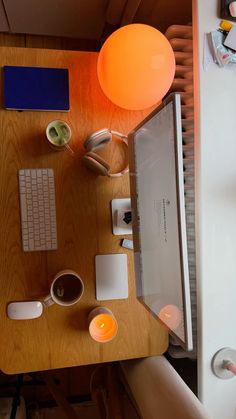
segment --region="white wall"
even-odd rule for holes
[[[217,15],[219,5],[217,0],[194,0],[194,32],[195,76],[198,72],[198,80],[196,79],[195,105],[196,117],[198,124],[196,135],[196,202],[197,227],[196,225],[198,300],[198,312],[199,316],[198,333],[199,396],[214,419],[232,419],[236,417],[236,378],[224,381],[214,376],[211,370],[211,361],[214,354],[220,349],[228,346],[236,349],[236,330],[235,326],[236,312],[236,144],[235,122],[236,118],[236,69],[221,69],[213,64],[206,72],[203,67],[204,43],[204,34],[218,28],[220,21]]]

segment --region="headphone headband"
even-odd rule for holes
[[[116,173],[111,173],[109,164],[98,155],[96,151],[103,148],[113,140],[113,136],[118,137],[120,141],[122,141],[128,148],[127,136],[117,131],[111,130],[105,128],[95,132],[88,137],[87,138],[84,143],[84,146],[87,152],[83,158],[83,160],[87,167],[88,167],[97,173],[104,176],[115,177],[119,177],[123,175],[129,171],[128,165],[122,170]]]

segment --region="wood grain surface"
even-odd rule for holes
[[[120,237],[112,235],[110,203],[113,198],[129,197],[129,175],[122,178],[112,179],[96,176],[82,165],[81,159],[84,154],[83,143],[87,135],[96,130],[106,127],[127,133],[149,113],[126,111],[116,107],[104,96],[98,84],[96,73],[97,54],[88,52],[62,51],[3,47],[0,51],[0,65],[20,65],[69,68],[70,88],[70,109],[69,113],[51,112],[19,112],[0,109],[0,256],[0,315],[1,329],[0,352],[0,369],[8,374],[30,371],[43,370],[147,356],[163,353],[167,349],[168,337],[166,329],[146,311],[144,307],[136,300],[132,252],[120,248]],[[17,171],[21,168],[42,168],[54,168],[56,192],[58,238],[58,250],[46,252],[35,252],[23,253],[21,245],[21,235]],[[84,281],[85,291],[83,298],[74,306],[66,308],[54,305],[44,310],[43,315],[39,319],[23,321],[14,321],[7,318],[6,307],[9,301],[40,299],[47,294],[54,275],[59,271],[67,268],[75,270]],[[126,253],[128,257],[129,279],[129,298],[125,300],[108,301],[103,303],[97,302],[95,296],[95,254]],[[90,310],[99,305],[104,305],[113,311],[119,326],[118,335],[111,343],[98,344],[89,337],[87,319]],[[68,150],[58,152],[51,149],[45,138],[45,130],[48,123],[55,119],[63,119],[71,126],[72,134],[71,146],[75,153],[73,157]],[[114,143],[104,151],[113,168],[119,166],[124,151]]]

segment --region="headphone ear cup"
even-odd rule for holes
[[[98,174],[103,176],[107,176],[109,175],[110,167],[108,163],[99,156],[96,154],[92,152],[88,152],[82,159],[85,165],[91,170]]]
[[[112,133],[106,128],[95,132],[88,137],[87,138],[84,143],[84,147],[87,151],[88,152],[102,148],[106,145],[111,141],[112,141]]]

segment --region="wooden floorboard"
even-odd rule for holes
[[[97,51],[99,46],[99,42],[95,40],[79,39],[58,37],[46,36],[31,35],[23,34],[16,34],[0,33],[0,46],[19,47],[35,48],[52,49],[74,50],[87,51]]]
[[[62,38],[58,37],[37,36],[30,35],[25,35],[26,41],[25,46],[29,48],[33,48],[52,49],[62,49]]]
[[[120,381],[118,367],[118,363],[110,363],[108,364],[100,364],[54,370],[49,371],[50,377],[59,388],[62,393],[72,404],[84,402],[89,403],[92,401],[98,406],[100,405],[101,413],[104,409],[104,401],[110,416],[113,419],[139,419]],[[41,408],[51,407],[55,404],[55,400],[52,395],[49,386],[45,383],[43,374],[39,372],[31,374],[24,374],[23,380],[24,384],[21,388],[21,395],[24,399],[26,404],[31,412],[37,406]],[[17,375],[7,375],[0,372],[0,397],[14,397],[16,389]],[[104,419],[105,415],[97,416],[92,419]]]
[[[0,46],[19,47],[24,47],[26,46],[25,35],[14,35],[6,33],[0,33]]]
[[[90,386],[91,380],[98,365],[90,365],[71,368],[66,368],[58,370],[52,370],[51,372],[57,383],[59,383],[64,392],[67,397],[79,395],[86,395],[90,394]],[[40,380],[42,379],[40,371],[39,373],[28,374],[24,374],[24,382],[28,384],[22,386],[22,394],[27,401],[31,402],[36,400],[40,401],[44,401],[52,398],[47,386],[43,385],[36,385],[32,379],[36,380]],[[15,385],[13,385],[17,380],[17,375],[7,375],[0,372],[0,397],[11,397],[15,392]]]

